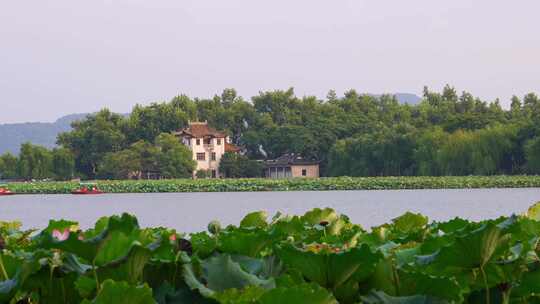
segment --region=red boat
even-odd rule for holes
[[[5,195],[14,195],[15,193],[9,190],[6,185],[0,185],[0,196]]]
[[[100,194],[104,193],[104,192],[98,189],[96,184],[90,183],[81,183],[79,189],[76,189],[71,192],[73,194],[79,195],[86,194]]]

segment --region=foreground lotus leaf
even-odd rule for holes
[[[267,220],[268,216],[267,212],[263,211],[257,211],[259,212],[254,212],[247,215],[241,220],[240,225],[241,228],[247,228],[251,227],[258,228],[263,228],[267,226],[268,224],[266,220]]]
[[[337,300],[326,290],[316,284],[301,284],[290,288],[282,287],[274,289],[262,295],[258,302],[261,304],[272,304],[276,303],[285,304],[338,304]]]
[[[456,218],[445,222],[428,223],[425,216],[408,213],[370,231],[365,231],[346,217],[329,208],[313,210],[298,216],[284,216],[279,214],[269,221],[265,212],[255,212],[247,215],[238,226],[230,225],[213,233],[201,232],[186,235],[167,228],[140,228],[136,218],[128,214],[100,218],[92,229],[81,230],[75,222],[65,220],[51,221],[45,229],[34,235],[31,230],[21,230],[21,224],[0,222],[0,303],[131,303],[188,304],[192,303],[257,304],[279,303],[322,304],[399,303],[505,303],[539,303],[539,272],[540,224],[530,211],[526,216],[511,216],[474,222]]]
[[[524,214],[529,218],[538,221],[540,220],[540,202],[537,202],[537,203],[528,208],[527,212]]]
[[[155,304],[156,302],[152,296],[152,289],[146,285],[138,286],[132,286],[125,282],[116,282],[112,280],[105,280],[102,285],[99,293],[93,301],[85,300],[80,304],[109,304],[113,303],[118,304]]]
[[[200,262],[200,265],[188,264],[184,265],[183,270],[183,275],[186,283],[193,289],[199,290],[200,293],[209,298],[213,297],[216,292],[222,292],[228,289],[242,289],[248,286],[258,286],[267,289],[274,288],[275,284],[274,279],[265,279],[245,271],[238,262],[233,261],[232,257],[227,254],[221,254],[209,258]]]
[[[287,267],[297,269],[309,280],[317,283],[322,286],[334,289],[353,277],[358,281],[365,279],[374,271],[378,261],[383,257],[380,253],[375,253],[366,245],[339,252],[325,251],[315,252],[298,248],[290,244],[283,244],[277,248],[277,254]]]
[[[396,297],[390,296],[383,292],[377,291],[379,292],[374,292],[368,296],[362,298],[363,302],[367,304],[450,304],[450,302],[432,297],[428,296],[421,295],[409,296]]]

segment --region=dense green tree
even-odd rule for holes
[[[27,143],[23,143],[21,147],[18,159],[18,177],[28,180],[35,179],[45,179],[54,177],[52,163],[53,158],[51,152],[42,146],[38,146]]]
[[[75,160],[71,151],[65,148],[57,148],[52,150],[52,168],[55,178],[61,180],[68,180],[74,177],[75,164]]]
[[[442,175],[443,171],[438,161],[440,150],[443,145],[448,139],[448,134],[438,127],[422,132],[417,138],[413,156],[417,169],[417,175],[432,176]]]
[[[251,160],[246,156],[235,153],[225,153],[222,157],[220,163],[219,171],[227,178],[237,178],[246,177],[250,178],[255,177],[261,177],[263,170],[263,165],[261,161]]]
[[[129,178],[131,173],[139,172],[141,166],[140,161],[137,155],[132,149],[127,149],[117,152],[112,152],[105,154],[105,155],[100,162],[97,173],[97,177],[105,179],[125,179]]]
[[[261,92],[246,102],[234,89],[228,89],[210,98],[191,98],[185,95],[177,96],[169,102],[153,103],[147,106],[137,105],[127,118],[104,110],[75,124],[72,131],[59,136],[58,142],[73,153],[77,171],[86,177],[93,177],[105,154],[128,150],[142,156],[138,169],[164,171],[166,176],[188,176],[190,165],[182,161],[191,161],[186,150],[175,152],[161,148],[156,139],[161,133],[168,133],[185,127],[190,120],[207,121],[213,127],[224,131],[231,136],[232,142],[245,148],[248,159],[276,158],[285,153],[297,153],[320,160],[322,175],[411,175],[515,174],[529,171],[525,153],[525,143],[540,135],[540,101],[537,95],[531,93],[520,99],[513,96],[510,110],[503,109],[498,100],[488,102],[447,85],[438,93],[425,88],[422,101],[416,105],[400,104],[393,95],[374,96],[350,90],[339,96],[332,90],[324,100],[311,96],[296,97],[293,89]],[[108,163],[115,158],[109,155]],[[160,157],[149,157],[157,153]]]
[[[540,174],[540,136],[539,136],[532,139],[527,142],[525,147],[527,164],[528,171],[531,173]]]
[[[17,169],[18,161],[17,157],[13,155],[10,153],[6,153],[0,156],[0,178],[3,179],[13,179],[18,177]]]
[[[329,161],[329,174],[335,176],[343,175],[356,176],[395,175],[407,175],[412,174],[413,157],[414,147],[413,140],[405,125],[396,128],[388,129],[375,133],[364,134],[355,138],[338,141],[330,152]]]
[[[133,110],[127,121],[128,130],[127,131],[127,138],[133,142],[141,140],[149,142],[153,142],[156,137],[161,133],[175,131],[186,126],[190,118],[187,113],[173,103],[154,103],[148,106],[136,105]]]
[[[163,178],[182,178],[191,177],[197,163],[192,158],[192,153],[187,147],[180,143],[176,137],[170,134],[162,133],[156,138],[156,144],[159,149],[158,160],[158,168]]]
[[[75,158],[76,168],[78,172],[89,178],[93,178],[96,174],[98,165],[103,158],[107,153],[116,152],[122,150],[126,144],[126,136],[122,130],[125,124],[124,118],[120,115],[112,113],[107,109],[103,109],[97,113],[89,116],[84,120],[74,122],[72,125],[73,131],[60,134],[58,138],[58,143],[64,147],[72,151]]]

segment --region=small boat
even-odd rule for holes
[[[70,193],[79,195],[86,194],[100,194],[105,193],[97,188],[97,184],[93,183],[80,183],[79,189],[75,189]]]
[[[7,185],[3,184],[0,184],[0,196],[5,195],[13,195],[16,194],[8,189]]]

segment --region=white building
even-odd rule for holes
[[[220,177],[219,167],[220,161],[225,152],[231,152],[235,153],[239,152],[239,148],[229,142],[229,138],[224,132],[218,131],[208,126],[207,121],[203,122],[190,122],[188,127],[173,134],[179,137],[182,142],[191,149],[193,158],[197,162],[196,170],[193,174],[194,178],[198,170],[205,170],[209,172],[211,177],[214,178]]]

